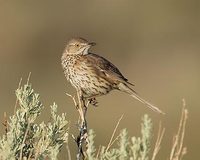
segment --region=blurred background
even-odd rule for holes
[[[71,131],[75,133],[76,129],[77,112],[71,99],[66,96],[64,92],[75,94],[75,90],[71,86],[66,80],[61,67],[60,60],[64,47],[68,39],[75,36],[81,36],[98,44],[90,50],[101,55],[112,61],[131,82],[135,84],[135,90],[146,99],[155,104],[167,114],[165,116],[159,115],[125,94],[115,91],[108,95],[99,98],[99,107],[89,107],[88,118],[89,128],[94,129],[96,134],[96,146],[101,144],[106,145],[120,116],[124,113],[124,117],[120,125],[119,130],[123,128],[128,128],[130,136],[139,136],[141,118],[145,113],[149,114],[153,121],[154,125],[154,136],[156,136],[159,122],[160,120],[166,128],[166,132],[158,159],[166,159],[169,155],[173,136],[177,130],[182,107],[182,98],[185,98],[187,107],[189,111],[189,119],[187,125],[184,144],[188,149],[188,153],[184,159],[189,160],[199,157],[200,133],[200,129],[198,126],[200,119],[200,105],[198,89],[200,88],[200,0],[194,0],[189,1],[185,0],[142,0],[103,0],[99,1],[95,0],[87,0],[83,1],[73,0],[61,0],[57,1],[51,0],[42,0],[38,1],[24,0],[0,0],[0,100],[1,104],[0,111],[1,122],[3,119],[3,112],[7,112],[8,115],[12,115],[15,102],[15,91],[22,76],[24,84],[30,71],[32,73],[31,82],[35,91],[40,93],[42,102],[45,106],[41,120],[48,120],[49,106],[55,101],[59,106],[59,113],[66,112],[71,123]],[[76,147],[72,140],[70,140],[70,149],[75,152]],[[66,152],[63,152],[59,159],[63,160],[67,158]],[[0,133],[3,134],[3,125],[0,125]]]

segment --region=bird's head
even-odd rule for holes
[[[86,39],[82,38],[71,38],[73,39],[69,40],[65,49],[65,51],[67,54],[74,55],[84,55],[88,54],[88,49],[89,51],[90,47],[95,45],[97,43],[92,42],[88,42]]]

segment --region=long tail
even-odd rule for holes
[[[127,85],[123,83],[120,83],[118,86],[118,88],[119,90],[129,94],[131,96],[147,106],[148,107],[154,111],[159,113],[161,114],[165,114],[165,113],[155,106],[151,104],[147,101],[142,98],[131,88]]]

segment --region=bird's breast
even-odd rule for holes
[[[79,61],[79,59],[77,58],[75,59],[71,57],[68,57],[62,60],[62,64],[64,71],[66,77],[76,89],[80,89],[83,91],[84,97],[91,97],[106,94],[111,90],[112,90],[112,88],[111,84],[104,79],[105,78],[99,76],[95,71],[92,65],[88,65],[85,61]]]

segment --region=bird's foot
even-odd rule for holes
[[[89,98],[89,103],[95,107],[99,106],[98,105],[98,100],[97,102],[96,98],[91,98],[90,100]]]

